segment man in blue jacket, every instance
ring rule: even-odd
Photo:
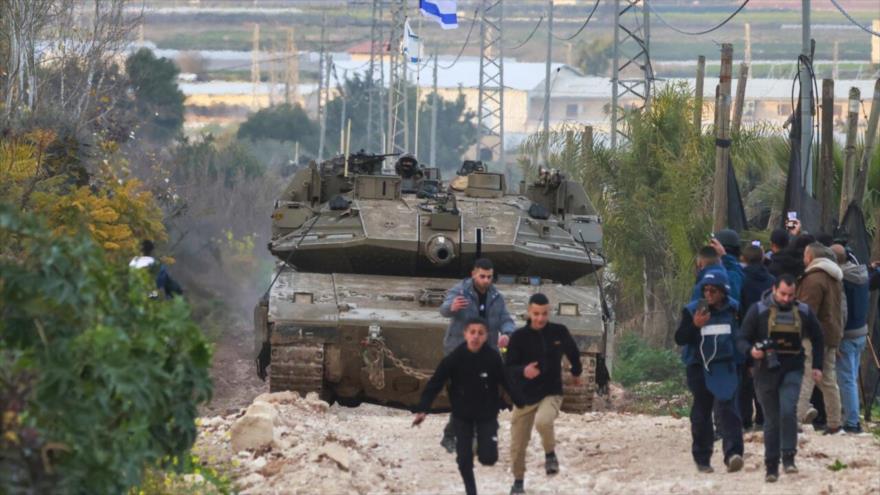
[[[858,379],[860,358],[865,349],[868,330],[869,296],[869,273],[867,265],[859,264],[841,244],[833,244],[832,248],[843,273],[843,286],[846,299],[845,304],[846,314],[843,336],[838,350],[839,356],[837,363],[837,377],[840,390],[843,418],[843,430],[848,433],[862,433],[859,418],[859,400]]]
[[[744,276],[743,269],[739,263],[739,259],[741,252],[740,239],[738,234],[734,230],[728,229],[722,229],[714,234],[714,239],[710,240],[710,245],[716,250],[727,273],[730,289],[728,296],[738,302],[741,301]]]
[[[439,311],[441,315],[451,319],[443,341],[444,355],[448,355],[464,342],[464,330],[467,322],[475,318],[482,318],[487,322],[488,330],[487,345],[496,350],[507,346],[509,336],[515,329],[514,321],[508,311],[503,297],[493,284],[494,267],[490,259],[480,258],[475,261],[470,277],[463,280],[448,291]],[[451,421],[446,426],[441,444],[449,453],[454,452],[456,443],[453,425]]]
[[[770,291],[775,281],[775,277],[770,273],[763,262],[763,252],[759,245],[752,244],[745,247],[742,252],[742,259],[746,264],[743,270],[744,277],[740,305],[740,321],[742,321],[751,306],[761,301],[766,292]],[[752,378],[754,362],[746,355],[746,364],[742,367],[740,389],[738,394],[739,408],[744,429],[750,429],[754,426],[761,430],[763,423],[763,413],[760,405],[756,397]]]
[[[717,401],[721,430],[724,459],[728,472],[738,472],[743,466],[743,444],[742,423],[735,406],[735,398],[738,382],[737,365],[741,360],[735,348],[735,341],[738,331],[737,318],[738,302],[728,296],[729,283],[725,272],[713,271],[704,275],[699,284],[704,300],[693,301],[682,309],[681,322],[675,334],[675,343],[685,346],[687,384],[694,396],[690,416],[692,435],[692,454],[698,470],[703,473],[713,472],[710,462],[713,450],[714,436],[712,418],[713,403]]]

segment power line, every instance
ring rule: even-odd
[[[465,49],[469,43],[472,33],[476,23],[478,16],[479,9],[475,9],[473,18],[467,35],[465,41],[460,50],[458,54],[455,58],[452,63],[447,66],[439,65],[439,68],[445,70],[452,68],[458,61],[462,55]]]
[[[569,41],[573,39],[579,35],[586,27],[589,22],[596,11],[599,4],[599,0],[596,0],[586,20],[575,33],[568,37],[559,37],[555,35],[551,35],[556,39],[562,41]]]
[[[671,25],[661,16],[659,12],[654,9],[651,2],[645,2],[645,4],[648,8],[661,23],[670,29],[681,34],[693,36],[707,34],[719,29],[725,25],[739,13],[748,4],[750,0],[744,0],[742,4],[738,8],[719,24],[711,28],[705,30],[693,32],[694,31],[686,31]]]
[[[867,27],[862,25],[855,20],[836,0],[831,0],[831,2],[850,22],[871,35],[880,37],[880,33],[874,31]]]
[[[534,27],[529,35],[521,42],[513,46],[506,48],[509,50],[516,50],[520,48],[530,41],[544,20],[544,16],[542,15]]]

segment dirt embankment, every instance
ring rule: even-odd
[[[225,461],[234,466],[237,487],[245,494],[463,494],[453,455],[438,446],[445,417],[433,414],[420,428],[410,428],[411,413],[370,405],[354,409],[328,405],[314,397],[303,399],[291,393],[259,395],[249,415],[259,415],[269,427],[266,446],[234,453],[232,445],[245,430],[234,426],[245,414],[244,410],[234,414],[203,418],[197,451],[212,458]],[[598,493],[844,493],[849,494],[880,493],[880,441],[871,435],[847,435],[825,436],[808,430],[800,439],[798,461],[801,474],[784,476],[775,485],[763,482],[763,443],[761,433],[746,433],[745,467],[740,473],[725,474],[719,453],[712,459],[717,472],[708,476],[697,473],[691,460],[689,425],[687,419],[602,412],[577,416],[562,413],[557,423],[558,453],[563,468],[560,474],[551,478],[544,475],[540,443],[535,434],[530,445],[526,481],[528,493],[553,494]],[[495,467],[477,467],[476,474],[480,493],[506,494],[512,481],[509,471],[509,411],[500,415],[500,461]],[[834,471],[828,468],[838,460],[847,467]]]

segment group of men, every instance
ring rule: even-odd
[[[785,473],[797,473],[795,462],[799,422],[812,423],[819,413],[811,402],[814,386],[820,390],[827,417],[824,434],[861,433],[857,380],[860,357],[866,346],[869,289],[880,284],[880,264],[861,264],[845,246],[823,235],[821,239],[800,232],[800,224],[793,220],[786,229],[775,230],[770,237],[770,251],[765,254],[757,240],[743,248],[735,231],[725,229],[714,234],[697,256],[698,274],[691,301],[684,307],[674,341],[682,346],[688,386],[694,397],[690,417],[692,429],[692,454],[699,472],[713,472],[710,462],[715,438],[722,438],[723,461],[730,473],[743,468],[743,428],[761,427],[764,433],[766,482],[778,481],[780,462]]]
[[[516,329],[503,297],[493,285],[494,268],[490,260],[481,257],[475,261],[471,276],[449,290],[439,312],[451,320],[444,339],[444,357],[426,386],[416,411],[414,426],[422,422],[436,397],[447,383],[452,412],[441,443],[449,452],[456,451],[458,467],[468,495],[477,494],[473,468],[473,445],[476,438],[477,457],[483,465],[494,465],[498,458],[498,413],[503,404],[499,394],[499,387],[507,391],[514,404],[511,422],[511,442],[510,453],[514,480],[510,494],[525,494],[524,483],[526,452],[533,428],[539,432],[545,456],[545,471],[549,476],[559,472],[559,462],[555,452],[554,422],[559,413],[563,399],[561,362],[563,355],[569,360],[574,383],[579,384],[582,369],[577,345],[565,326],[550,322],[550,301],[544,294],[536,293],[529,298],[526,326]],[[506,349],[506,356],[502,359],[499,349]]]

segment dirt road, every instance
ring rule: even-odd
[[[763,482],[762,434],[749,432],[746,437],[745,469],[737,474],[725,474],[719,453],[712,460],[717,472],[710,475],[697,474],[690,456],[689,422],[685,419],[604,412],[579,416],[562,414],[557,423],[558,453],[562,467],[561,473],[549,479],[543,472],[543,458],[537,435],[533,436],[529,451],[526,487],[530,494],[637,493],[750,493],[847,494],[880,493],[880,441],[872,435],[822,436],[810,430],[801,436],[798,459],[801,474],[784,476],[775,485]],[[272,445],[254,452],[231,452],[229,429],[240,414],[203,418],[196,451],[205,456],[230,462],[234,467],[238,487],[244,494],[463,494],[453,455],[438,446],[444,417],[431,415],[421,428],[410,428],[412,416],[406,412],[366,404],[357,409],[329,406],[313,397],[305,400],[288,393],[259,396],[256,401],[269,400],[276,414]],[[480,494],[504,494],[509,490],[509,411],[500,415],[500,462],[494,467],[477,467],[476,474]],[[837,461],[847,466],[834,472],[828,468]]]

